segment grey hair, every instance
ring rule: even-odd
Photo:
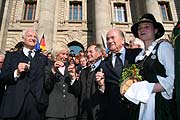
[[[123,38],[124,40],[124,44],[126,40],[125,37],[124,32],[121,30],[117,29],[113,29],[109,31],[113,31],[113,30],[118,32],[119,36]]]
[[[26,29],[22,31],[22,38],[24,38],[28,31],[34,31],[36,34],[37,36],[37,31],[35,29],[29,28],[30,29]]]
[[[95,46],[95,51],[100,53],[101,52],[103,51],[103,48],[101,44],[93,44],[95,43],[91,44],[87,47],[87,49],[92,46]]]
[[[103,48],[101,44],[96,44],[95,47],[96,45],[95,50],[100,53],[101,52],[103,52]]]

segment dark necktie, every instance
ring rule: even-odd
[[[32,54],[31,56],[32,51],[28,51],[28,59],[31,60],[32,58]]]
[[[123,65],[122,60],[120,58],[121,53],[117,53],[116,55],[115,68],[116,71],[119,76],[120,77]]]

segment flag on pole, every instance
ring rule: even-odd
[[[106,50],[107,48],[107,42],[105,37],[103,33],[101,31],[101,36],[103,45]]]
[[[102,32],[101,31],[101,36],[103,45],[106,50],[106,54],[110,53],[109,52],[109,50],[107,46],[107,42],[106,38]]]
[[[43,35],[40,42],[40,48],[42,51],[46,50],[46,42],[44,37],[44,33]]]
[[[37,41],[35,48],[36,51],[40,51],[40,43],[38,38]]]

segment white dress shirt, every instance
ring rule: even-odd
[[[125,59],[125,55],[126,49],[124,47],[118,52],[121,53],[120,58],[122,61],[122,62],[124,66]],[[112,63],[113,67],[115,66],[116,56],[117,58],[116,53],[112,53]]]
[[[28,56],[30,49],[29,49],[25,47],[23,47],[23,52],[25,55],[25,56],[29,57]],[[18,80],[16,79],[20,77],[21,76],[17,74],[17,68],[14,72],[14,77],[16,82]],[[32,59],[35,55],[35,51],[34,50],[30,50],[33,52],[31,53]]]
[[[35,55],[35,51],[34,50],[30,50],[30,49],[24,47],[23,49],[23,53],[28,57],[29,51],[32,51],[31,55],[32,57],[32,59]]]

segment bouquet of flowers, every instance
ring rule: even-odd
[[[133,64],[132,65],[127,67],[123,69],[121,79],[119,81],[120,88],[120,92],[123,96],[124,95],[128,88],[134,83],[142,80],[142,76],[140,74],[140,70],[143,68],[139,65]]]

